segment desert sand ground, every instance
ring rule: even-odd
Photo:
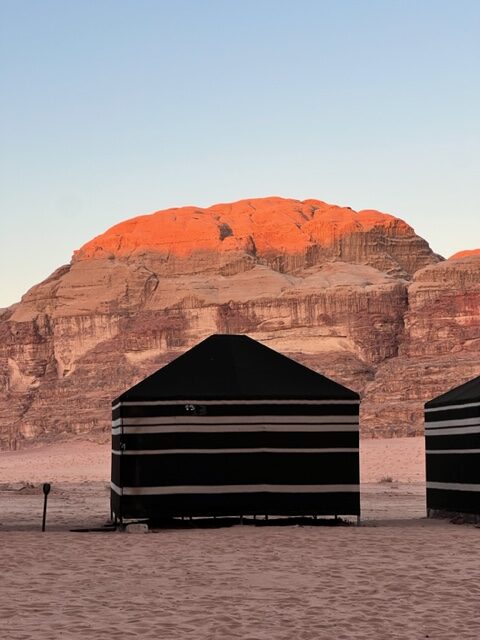
[[[108,518],[109,447],[86,442],[75,442],[0,454],[0,550],[2,567],[0,585],[0,638],[7,640],[141,638],[219,640],[238,638],[245,640],[385,640],[392,639],[477,640],[480,636],[480,528],[425,519],[423,449],[423,438],[362,441],[361,463],[363,527],[263,527],[241,526],[218,529],[167,530],[134,535],[116,532],[73,533],[70,528],[99,526]],[[46,534],[40,532],[43,499],[39,482],[52,482]]]

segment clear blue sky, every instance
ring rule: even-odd
[[[480,2],[476,0],[47,0],[0,0],[0,85],[2,93],[0,129],[0,274],[0,308],[17,300],[31,286],[69,260],[73,250],[121,219],[171,206],[198,205],[269,195],[303,198],[313,197],[359,209],[376,208],[405,218],[440,253],[447,256],[460,249],[480,247]]]

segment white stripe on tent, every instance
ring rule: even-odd
[[[443,420],[432,422],[427,421],[425,425],[426,429],[437,429],[442,427],[467,426],[471,425],[474,426],[480,426],[480,417],[470,417],[472,418],[457,419]]]
[[[200,425],[229,424],[283,424],[307,423],[320,424],[354,424],[358,425],[358,420],[353,416],[262,416],[207,416],[203,417],[195,416],[179,416],[139,417],[119,418],[111,422],[113,427],[139,425],[187,425],[196,424]]]
[[[480,484],[456,483],[432,482],[427,482],[426,485],[427,489],[451,490],[464,491],[468,491],[475,492],[480,491]]]
[[[424,412],[431,413],[441,411],[445,411],[457,409],[461,409],[475,407],[480,407],[480,402],[476,402],[472,403],[448,405],[440,407],[436,407],[426,408]]]
[[[264,424],[260,425],[245,424],[227,425],[222,424],[214,425],[205,425],[200,423],[185,425],[167,425],[135,426],[117,427],[112,429],[112,435],[133,434],[181,433],[208,433],[269,432],[358,432],[358,424],[354,424],[350,425],[346,424],[278,424],[268,425]]]
[[[194,400],[186,400],[166,401],[162,400],[150,401],[127,401],[119,402],[112,407],[112,411],[122,406],[155,406],[159,405],[172,406],[189,404],[198,405],[255,405],[259,404],[282,405],[294,404],[301,405],[357,405],[361,402],[358,400],[305,400],[300,399],[296,400],[292,399],[282,400],[263,399],[253,400],[224,400],[220,399],[216,400],[202,400],[198,399]]]
[[[426,454],[476,454],[480,453],[480,449],[449,449],[445,450],[426,450]]]
[[[151,495],[190,494],[217,494],[240,493],[255,493],[259,492],[276,493],[324,493],[353,492],[358,493],[360,489],[358,485],[277,485],[267,484],[245,485],[201,485],[179,486],[134,487],[124,487],[122,488],[111,482],[111,487],[117,494],[126,496]]]
[[[112,450],[112,454],[119,455],[143,455],[188,454],[220,454],[243,453],[358,453],[359,448],[232,448],[228,449],[185,449],[125,450]]]
[[[480,426],[471,426],[473,427],[453,428],[434,429],[430,428],[425,430],[425,435],[428,436],[456,435],[462,435],[467,434],[480,433]]]

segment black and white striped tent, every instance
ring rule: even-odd
[[[112,511],[116,519],[191,516],[266,514],[291,515],[360,515],[359,478],[359,398],[356,393],[245,336],[214,334],[113,401],[112,444]]]
[[[427,505],[428,513],[440,511],[475,514],[480,514],[480,376],[426,403],[425,408]]]

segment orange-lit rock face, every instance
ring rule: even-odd
[[[264,264],[280,272],[287,273],[333,260],[369,265],[386,273],[409,279],[416,270],[441,259],[434,255],[426,242],[405,222],[391,215],[372,210],[358,211],[327,204],[318,200],[297,200],[272,197],[215,205],[209,208],[187,207],[165,210],[131,219],[116,225],[91,241],[74,253],[73,262],[116,258],[129,261],[145,254],[158,262],[153,270],[160,275],[202,272],[216,270],[228,275],[256,263]]]
[[[462,258],[479,256],[480,258],[480,248],[477,249],[467,250],[466,250],[458,252],[450,257],[449,259],[452,260],[460,259]]]
[[[196,251],[213,251],[217,252],[240,250],[262,254],[273,252],[296,254],[302,253],[314,245],[329,247],[344,236],[378,229],[381,233],[412,237],[415,231],[404,222],[390,215],[371,210],[356,212],[348,208],[333,206],[317,200],[301,201],[273,197],[260,199],[245,200],[230,204],[219,204],[206,209],[191,207],[164,210],[134,218],[118,224],[86,244],[75,253],[75,259],[80,259],[112,256],[125,256],[144,251],[154,251],[181,256],[186,256]]]

